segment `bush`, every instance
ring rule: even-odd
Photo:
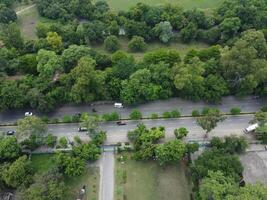
[[[151,119],[158,119],[158,114],[156,113],[152,113],[151,115]]]
[[[113,113],[108,114],[110,113],[106,113],[102,115],[102,118],[106,121],[114,121],[119,119],[120,118],[118,113],[116,112],[111,112]]]
[[[128,48],[133,52],[143,51],[147,48],[147,44],[145,42],[143,37],[138,36],[134,36],[128,44]]]
[[[177,139],[181,139],[187,136],[188,132],[188,130],[186,128],[182,127],[178,129],[175,129],[174,132],[175,136]]]
[[[200,112],[197,110],[193,110],[192,112],[192,116],[195,117],[196,117],[200,116]]]
[[[82,141],[80,137],[76,135],[75,137],[74,135],[74,142],[79,145],[80,143],[81,145]]]
[[[230,111],[232,115],[236,115],[241,113],[241,109],[238,107],[233,107]]]
[[[104,40],[105,49],[111,52],[113,52],[117,51],[120,47],[119,41],[117,37],[113,35],[109,36]]]
[[[59,140],[59,144],[61,148],[67,148],[68,141],[67,141],[66,137],[61,137]]]
[[[72,122],[72,116],[66,115],[62,117],[64,118],[61,120],[65,123],[69,123]]]
[[[171,118],[171,113],[167,111],[162,114],[163,118]]]
[[[267,112],[267,106],[265,106],[261,108],[262,113],[263,112]]]
[[[179,118],[181,115],[179,111],[178,110],[175,110],[171,111],[171,114],[172,118]]]
[[[137,109],[136,109],[132,110],[132,112],[130,114],[130,119],[137,120],[137,119],[141,119],[142,117],[142,113]]]
[[[55,146],[57,139],[57,137],[51,134],[47,134],[49,135],[45,138],[45,144],[50,147],[53,148]]]
[[[219,114],[220,112],[221,111],[217,108],[214,108],[204,107],[202,111],[202,115],[206,115],[210,113],[215,113]]]
[[[44,123],[48,123],[49,121],[49,120],[48,116],[45,116],[41,117],[41,119]]]

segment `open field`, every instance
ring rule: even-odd
[[[126,153],[127,157],[126,163],[122,164],[116,160],[115,179],[116,179],[115,192],[115,200],[121,200],[125,199],[130,200],[160,200],[164,199],[169,200],[190,200],[190,192],[191,190],[189,182],[185,175],[186,171],[186,167],[182,164],[173,165],[164,167],[160,167],[157,163],[153,162],[140,162],[130,159],[130,155]],[[120,156],[118,154],[117,158]]]
[[[85,185],[86,189],[86,196],[85,200],[97,200],[98,198],[99,182],[99,168],[95,167],[87,167],[87,168],[83,175],[82,175],[78,177],[74,177],[70,178],[66,177],[64,181],[67,188],[66,189],[66,200],[71,200],[76,199],[78,193],[81,188]],[[44,154],[40,155],[33,155],[32,158],[33,166],[37,173],[42,173],[47,171],[55,166],[55,162],[54,159],[55,155],[53,154]]]
[[[145,52],[140,52],[141,53],[135,53],[129,52],[128,45],[129,40],[125,38],[120,38],[119,43],[120,41],[120,50],[122,50],[131,53],[137,60],[141,60],[145,54],[143,53],[163,48],[174,49],[178,51],[183,58],[185,56],[187,52],[191,49],[200,49],[207,48],[208,46],[208,45],[203,43],[197,42],[192,42],[188,44],[186,44],[179,42],[171,42],[168,46],[158,42],[149,43]],[[101,45],[99,45],[93,46],[93,48],[99,51],[104,53],[111,54],[110,52],[106,51],[103,44]]]
[[[177,4],[183,6],[185,9],[200,8],[204,9],[209,8],[213,8],[219,5],[223,0],[142,0],[144,1],[138,0],[106,0],[109,4],[112,9],[117,10],[126,10],[140,2],[150,5],[160,5],[168,3]]]

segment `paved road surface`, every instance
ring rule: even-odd
[[[166,139],[168,140],[174,138],[173,131],[175,128],[184,127],[188,128],[189,134],[187,137],[188,140],[203,139],[204,132],[197,124],[195,118],[181,118],[179,119],[173,119],[145,120],[141,120],[145,125],[150,128],[156,126],[164,126],[166,129]],[[224,121],[218,124],[218,125],[210,134],[210,135],[222,137],[231,134],[244,135],[243,130],[245,128],[249,125],[249,121],[253,119],[253,115],[244,115],[240,116],[230,116]],[[113,122],[107,122],[100,125],[101,129],[107,131],[107,139],[106,144],[115,144],[118,142],[127,142],[127,132],[136,128],[137,124],[141,122],[141,121],[127,121],[127,126],[118,126]],[[83,139],[89,139],[85,132],[82,133],[77,131],[79,124],[61,124],[59,125],[49,125],[49,132],[50,132],[59,137],[66,136],[71,139],[76,135],[80,136]],[[14,130],[16,127],[1,127],[0,131]]]
[[[190,115],[194,109],[201,110],[204,106],[217,107],[223,112],[229,112],[232,107],[240,107],[243,112],[254,112],[260,109],[263,105],[267,105],[267,99],[255,99],[251,96],[241,99],[236,98],[232,96],[223,97],[222,104],[219,105],[209,104],[202,102],[195,102],[179,99],[181,98],[173,98],[166,100],[160,100],[144,104],[139,105],[134,107],[126,107],[123,109],[114,109],[113,104],[103,105],[98,105],[92,106],[88,105],[64,106],[57,109],[53,112],[46,115],[53,118],[57,118],[61,117],[65,115],[73,115],[77,113],[86,112],[91,112],[94,107],[98,112],[98,114],[109,113],[113,111],[119,112],[122,118],[127,118],[133,108],[139,109],[142,113],[144,117],[149,116],[153,113],[157,113],[161,115],[164,111],[170,111],[174,109],[178,109],[183,115]],[[11,123],[16,121],[21,118],[23,118],[26,111],[30,111],[40,116],[42,115],[31,109],[16,109],[18,110],[7,111],[0,113],[0,123]]]
[[[100,162],[100,185],[99,196],[99,200],[113,200],[114,194],[114,152],[103,152],[102,155]]]

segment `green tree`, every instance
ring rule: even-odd
[[[263,125],[261,126],[256,129],[256,135],[257,139],[261,140],[264,144],[267,144],[267,125]]]
[[[118,36],[119,34],[120,28],[117,22],[116,21],[112,21],[110,24],[110,26],[108,28],[110,34],[113,35]]]
[[[9,47],[10,48],[14,47],[14,48],[18,49],[22,49],[24,44],[23,38],[22,38],[20,30],[17,24],[15,23],[11,23],[9,24],[0,24],[0,39],[4,42],[5,46]]]
[[[195,39],[197,35],[197,25],[192,22],[191,21],[188,25],[181,30],[181,37],[183,42],[189,42]]]
[[[174,134],[177,139],[181,139],[185,137],[186,137],[189,132],[185,127],[180,127],[182,128],[176,129],[174,130]]]
[[[138,36],[134,36],[130,41],[128,44],[128,48],[133,52],[142,52],[146,50],[147,46],[147,44],[145,42],[143,37]]]
[[[18,120],[17,125],[18,123],[17,130],[17,134],[18,138],[29,137],[33,135],[35,135],[39,137],[43,136],[43,134],[45,134],[47,130],[47,125],[39,118],[35,116],[29,116],[31,117],[26,117],[23,119]]]
[[[165,22],[161,22],[155,26],[154,30],[155,34],[159,37],[159,39],[162,43],[167,44],[171,41],[172,37],[173,37],[172,26],[169,21],[163,21]]]
[[[206,134],[207,134],[213,130],[217,125],[218,122],[221,122],[225,120],[226,118],[220,114],[221,113],[216,110],[212,109],[210,109],[207,114],[197,119],[197,123],[204,131],[205,129]]]
[[[226,41],[230,39],[237,34],[239,29],[240,29],[241,23],[240,19],[238,17],[234,17],[232,18],[225,18],[220,25],[221,33],[222,31],[221,39],[224,41]]]
[[[15,137],[7,137],[5,138],[1,138],[0,141],[0,160],[2,160],[3,161],[16,159],[20,155],[21,151],[21,149]]]
[[[110,35],[112,36],[108,36],[104,41],[104,43],[106,50],[107,50],[111,52],[113,52],[117,51],[120,47],[119,41],[117,37],[113,35]]]
[[[233,109],[232,107],[230,111],[232,115],[237,115],[241,113],[241,109],[238,107],[233,107]]]
[[[33,170],[31,166],[31,163],[26,156],[23,156],[19,158],[14,162],[5,168],[2,172],[2,177],[6,184],[11,187],[16,188],[22,185],[22,184],[26,186],[32,181]]]
[[[51,134],[48,134],[45,139],[45,144],[50,147],[54,147],[56,143],[57,139],[57,137]]]
[[[1,4],[1,1],[0,3],[0,23],[5,23],[7,24],[11,22],[15,22],[17,20],[17,16],[14,10],[11,9]]]
[[[101,150],[98,146],[91,142],[90,143],[84,144],[82,144],[78,146],[73,148],[73,155],[76,157],[78,157],[85,160],[86,161],[91,160],[95,161],[94,160],[100,159],[99,158],[101,154]]]
[[[59,144],[61,148],[67,148],[68,146],[68,142],[66,137],[61,137],[59,140]]]
[[[153,51],[146,53],[145,53],[143,61],[147,64],[157,64],[161,62],[168,64],[171,67],[181,62],[181,58],[179,52],[175,50],[165,49],[160,49],[158,50]]]
[[[98,135],[100,131],[99,128],[99,122],[98,118],[94,116],[85,115],[82,117],[82,121],[80,125],[82,127],[86,127],[88,131],[89,137],[90,135],[91,139],[93,139]]]
[[[158,145],[155,150],[155,154],[157,159],[158,160],[160,165],[164,165],[168,163],[175,162],[176,162],[182,159],[186,150],[186,146],[185,145],[182,141],[178,140],[173,140],[175,141],[166,142],[168,143]]]
[[[51,46],[52,50],[54,50],[58,52],[60,52],[63,47],[62,38],[63,37],[59,36],[56,32],[48,32],[47,35],[46,39],[48,44]]]
[[[235,183],[234,179],[230,177],[226,177],[222,172],[218,171],[214,172],[215,171],[209,171],[207,177],[206,177],[202,180],[200,185],[199,187],[199,191],[201,199],[211,199],[222,200],[227,199],[226,197],[227,195],[235,193],[238,189],[238,185]]]

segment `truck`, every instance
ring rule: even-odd
[[[244,129],[244,133],[248,134],[249,133],[256,130],[259,126],[258,123],[254,123],[256,124],[253,124]]]

